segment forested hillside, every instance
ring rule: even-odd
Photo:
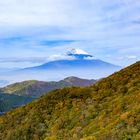
[[[0,114],[2,114],[10,110],[26,104],[34,100],[35,100],[35,98],[29,97],[20,96],[16,95],[11,95],[3,93],[0,93]]]
[[[98,82],[94,85],[90,87],[80,88],[65,88],[60,90],[56,90],[49,93],[37,100],[25,106],[19,108],[8,113],[0,118],[0,139],[5,140],[97,140],[139,140],[140,138],[140,62],[138,62],[133,65],[126,68]]]

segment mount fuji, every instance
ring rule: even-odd
[[[72,49],[61,55],[54,55],[54,58],[43,64],[38,66],[33,67],[29,67],[22,69],[15,70],[4,73],[2,73],[0,78],[9,82],[9,84],[16,83],[14,82],[19,82],[29,80],[49,81],[58,81],[67,77],[72,77],[70,76],[79,77],[85,79],[98,79],[103,78],[114,73],[115,72],[120,70],[122,68],[120,67],[107,62],[98,59],[92,55],[83,50],[79,49]],[[53,56],[49,57],[52,58],[52,57]]]
[[[89,54],[85,51],[80,49],[71,49],[70,51],[66,52],[64,59],[60,59],[48,62],[39,66],[32,67],[23,69],[24,70],[63,70],[67,71],[68,69],[71,70],[78,70],[79,72],[84,70],[87,69],[92,71],[95,70],[103,70],[101,71],[107,70],[111,70],[111,68],[114,72],[115,68],[117,71],[120,67],[107,62],[103,61],[99,59],[97,59],[93,56]]]
[[[60,57],[64,59],[59,59],[48,62],[38,66],[26,68],[22,69],[18,71],[18,74],[22,74],[29,75],[25,77],[31,77],[28,79],[45,80],[58,80],[62,79],[66,77],[73,76],[84,78],[88,78],[90,79],[92,78],[97,79],[105,77],[121,69],[121,67],[117,66],[107,62],[97,59],[93,56],[89,54],[85,51],[80,49],[72,49],[65,53],[64,57]],[[28,80],[27,78],[23,80]],[[24,77],[23,75],[22,77]],[[38,77],[40,78],[37,78]]]

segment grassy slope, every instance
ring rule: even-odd
[[[96,84],[90,87],[84,88],[67,88],[59,90],[54,91],[27,105],[19,108],[8,113],[0,118],[0,139],[5,140],[38,140],[42,139],[49,140],[77,140],[95,140],[93,139],[102,140],[132,140],[130,139],[139,140],[140,138],[140,62],[137,63],[111,76],[100,81]]]
[[[25,81],[21,83],[23,84],[19,83],[12,84],[4,88],[1,88],[4,90],[8,93],[10,94],[11,92],[11,94],[17,91],[21,91],[19,90],[24,89],[31,85],[32,85],[36,83],[36,81],[32,80],[34,81]]]

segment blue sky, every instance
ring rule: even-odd
[[[83,49],[93,55],[97,58],[119,65],[126,66],[140,59],[140,0],[5,0],[0,0],[0,68],[5,67],[23,67],[37,65],[45,62],[50,60],[54,56],[65,53],[67,49],[74,48],[78,48]]]

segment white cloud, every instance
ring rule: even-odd
[[[128,57],[126,58],[132,59],[136,59],[138,57],[134,55],[129,55],[125,57]]]
[[[117,20],[122,21],[122,17],[124,21],[125,20],[130,20],[133,18],[137,18],[139,15],[136,9],[140,4],[138,1],[126,0],[120,0],[116,1],[114,0],[110,2],[110,0],[88,0],[84,1],[78,0],[36,0],[38,1],[30,0],[22,0],[24,1],[18,0],[1,0],[0,3],[0,18],[1,24],[5,25],[26,26],[43,26],[41,25],[49,26],[47,25],[56,26],[63,26],[61,27],[68,26],[74,27],[76,26],[87,27],[88,25],[92,25],[93,23],[97,23],[96,27],[100,26],[100,24],[103,25],[101,20],[104,20],[104,22],[108,20]],[[129,14],[129,19],[127,15],[127,14]],[[107,24],[109,23],[105,23],[103,24]]]
[[[72,56],[65,55],[61,54],[63,55],[53,55],[47,58],[47,61],[51,61],[62,60],[74,60],[76,58]]]

